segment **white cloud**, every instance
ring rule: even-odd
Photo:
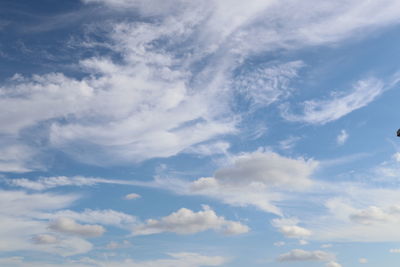
[[[306,240],[299,240],[299,245],[304,245],[302,246],[307,245],[310,243]]]
[[[16,142],[7,138],[2,137],[0,141],[0,172],[10,172],[21,173],[31,171],[37,169],[41,169],[41,166],[36,162],[33,159],[36,153],[33,149],[28,146],[16,143]]]
[[[215,266],[219,266],[228,262],[227,258],[220,256],[211,256],[190,252],[182,252],[178,253],[169,253],[168,257],[150,260],[137,260],[129,258],[118,261],[114,261],[101,259],[95,259],[86,257],[76,260],[65,258],[62,263],[38,262],[25,260],[24,258],[20,257],[4,258],[0,258],[0,263],[5,264],[11,267],[110,267],[108,266],[117,267],[172,267],[170,266],[179,267],[192,267]]]
[[[351,183],[337,183],[329,185],[325,185],[324,191],[329,195],[325,200],[319,199],[325,206],[326,210],[321,213],[312,216],[308,218],[302,218],[302,222],[307,228],[312,230],[313,234],[310,238],[316,240],[327,242],[337,241],[342,242],[398,242],[400,238],[396,230],[400,221],[399,202],[400,204],[399,190],[390,185],[390,188],[377,188],[358,183]]]
[[[30,194],[20,191],[0,191],[0,234],[3,242],[0,242],[0,251],[5,252],[32,251],[39,251],[66,256],[85,253],[92,249],[92,244],[80,238],[64,236],[56,236],[48,233],[48,221],[41,218],[44,213],[54,212],[56,210],[62,209],[70,205],[76,201],[78,197],[73,195],[62,195],[45,193],[35,194]]]
[[[92,177],[76,176],[71,177],[63,176],[55,176],[53,177],[41,177],[37,180],[22,178],[4,179],[9,185],[14,186],[21,187],[27,189],[40,191],[58,187],[67,186],[76,186],[80,187],[85,186],[93,186],[99,184],[129,185],[133,186],[144,185],[150,186],[151,184],[137,181],[132,181],[113,179],[108,179]]]
[[[45,219],[56,220],[62,218],[66,218],[86,223],[108,225],[122,228],[126,229],[130,228],[137,223],[137,217],[121,212],[109,209],[107,210],[96,210],[86,209],[82,212],[78,212],[70,210],[63,210],[55,212],[48,214],[41,214],[40,217]]]
[[[364,258],[360,258],[359,261],[360,264],[364,264],[368,263],[368,259]]]
[[[400,153],[398,152],[394,154],[393,157],[394,158],[396,162],[400,162]]]
[[[139,194],[133,193],[129,193],[131,194],[127,194],[124,198],[127,200],[130,200],[137,199],[141,197]]]
[[[44,234],[41,234],[37,235],[32,238],[35,243],[40,244],[50,244],[57,243],[58,241],[57,237],[53,236],[55,235]]]
[[[295,61],[273,66],[260,66],[253,70],[248,68],[239,75],[235,77],[235,87],[243,96],[251,101],[251,104],[257,107],[267,106],[281,99],[288,97],[293,89],[290,86],[290,81],[298,76],[298,70],[304,66],[304,63],[300,61]]]
[[[305,228],[298,226],[298,220],[293,218],[288,218],[290,219],[273,219],[272,223],[278,230],[280,232],[289,238],[303,238],[311,236],[311,231]]]
[[[369,28],[373,30],[390,24],[399,22],[398,2],[391,0],[384,0],[384,7],[375,2],[355,1],[346,0],[339,3],[335,2],[325,3],[314,0],[305,2],[273,1],[262,1],[256,0],[248,1],[246,5],[239,1],[215,1],[204,1],[204,6],[198,3],[194,4],[190,1],[178,0],[161,1],[157,0],[148,1],[114,0],[83,0],[84,3],[99,3],[118,8],[133,8],[139,11],[143,16],[152,16],[156,15],[163,16],[174,15],[196,9],[199,17],[208,15],[209,19],[205,24],[208,28],[203,30],[210,35],[207,41],[212,41],[216,44],[230,46],[222,41],[228,39],[239,47],[243,46],[248,49],[262,49],[269,50],[276,47],[293,48],[297,46],[314,45],[337,42],[345,38],[356,34],[361,35]],[[227,13],[227,6],[231,6]],[[275,25],[281,26],[277,29]]]
[[[145,224],[134,227],[133,234],[136,235],[146,235],[167,232],[173,232],[179,234],[192,234],[208,230],[213,230],[221,232],[228,235],[242,234],[247,232],[251,229],[239,222],[231,221],[227,220],[223,217],[219,217],[214,211],[207,206],[203,206],[203,210],[198,212],[194,212],[186,208],[182,208],[175,212],[159,220],[151,219],[147,220]]]
[[[22,191],[5,191],[0,190],[0,213],[10,215],[28,215],[35,214],[42,211],[47,210],[54,210],[64,208],[68,206],[78,199],[78,196],[74,195],[60,195],[47,193],[39,194],[28,194]]]
[[[283,187],[295,189],[301,189],[306,188],[312,184],[310,176],[317,166],[318,162],[311,160],[306,160],[301,158],[297,159],[293,159],[284,157],[272,152],[256,152],[237,156],[234,160],[233,166],[230,166],[217,170],[215,174],[215,178],[220,184],[235,185],[246,185],[252,183],[258,183],[270,187]]]
[[[338,119],[348,114],[353,111],[363,107],[367,105],[383,93],[386,88],[383,82],[373,78],[368,78],[370,79],[361,80],[353,86],[353,90],[349,93],[341,93],[337,92],[333,93],[330,99],[322,100],[310,100],[303,103],[304,109],[303,114],[294,114],[289,112],[287,106],[283,106],[282,113],[284,118],[290,121],[297,121],[315,124],[324,124]]]
[[[272,202],[282,200],[282,195],[278,192],[288,190],[295,190],[300,191],[309,188],[313,183],[310,177],[318,165],[317,161],[300,158],[294,159],[281,156],[273,152],[266,152],[258,151],[251,153],[244,153],[232,158],[232,165],[221,168],[215,172],[214,177],[204,177],[192,182],[189,189],[190,191],[185,193],[204,195],[219,199],[228,204],[239,206],[253,205],[265,211],[274,213],[281,214],[280,210]]]
[[[54,231],[63,233],[72,234],[84,237],[97,237],[102,235],[105,231],[104,227],[103,227],[99,225],[82,225],[78,223],[76,223],[73,219],[61,217],[50,223],[49,228]]]
[[[227,134],[237,133],[241,114],[232,114],[233,87],[237,87],[256,104],[263,106],[279,101],[290,93],[290,82],[298,76],[298,70],[304,65],[299,61],[279,62],[247,68],[248,59],[256,55],[281,49],[294,50],[315,45],[335,44],[348,37],[368,35],[370,32],[399,22],[399,2],[392,0],[385,0],[382,5],[372,1],[346,1],[327,3],[316,1],[253,1],[210,0],[199,2],[176,0],[161,1],[97,0],[85,0],[84,3],[100,3],[125,10],[132,8],[138,13],[131,21],[127,20],[122,23],[109,22],[105,34],[102,26],[103,46],[113,51],[101,55],[72,62],[82,74],[80,79],[71,78],[61,73],[51,73],[29,77],[17,75],[0,88],[0,133],[10,135],[15,142],[22,143],[31,137],[26,130],[22,139],[22,131],[41,126],[41,136],[50,147],[62,150],[77,160],[93,164],[111,164],[137,162],[156,157],[170,157],[205,142],[215,141]],[[291,120],[322,124],[339,118],[354,110],[366,105],[383,92],[382,83],[372,78],[359,82],[352,93],[320,101],[308,101],[303,115],[286,113],[286,117]],[[13,171],[31,170],[24,158],[4,163],[3,169]],[[34,154],[41,151],[31,142],[27,142]],[[118,62],[111,59],[111,54],[121,56]],[[241,76],[236,74],[242,69],[250,70]],[[157,20],[135,20],[149,16]],[[0,151],[7,149],[0,145]],[[237,76],[237,82],[231,81]]]
[[[342,265],[336,262],[332,261],[331,261],[327,263],[326,266],[327,267],[342,267]]]
[[[307,251],[299,249],[295,249],[287,253],[281,255],[276,259],[281,262],[296,261],[330,261],[334,259],[336,257],[332,254],[324,251],[315,250],[317,251]]]
[[[185,152],[202,155],[203,156],[208,156],[216,154],[227,154],[229,147],[230,149],[230,144],[226,142],[214,142],[216,143],[202,144],[198,145],[185,150]]]
[[[279,142],[279,145],[280,149],[284,150],[288,150],[292,149],[301,138],[301,137],[290,136],[290,137],[286,139]]]
[[[23,178],[19,178],[11,179],[7,180],[8,184],[33,190],[44,190],[64,186],[92,186],[98,183],[105,182],[107,181],[105,180],[95,178],[79,177],[81,176],[74,177],[58,176],[56,177],[40,177],[39,179],[35,180]]]
[[[400,253],[400,249],[390,249],[389,252],[392,253]]]
[[[340,134],[337,136],[336,141],[338,145],[343,145],[347,140],[349,136],[346,130],[341,130]]]
[[[364,224],[370,224],[382,222],[395,221],[399,221],[400,219],[400,214],[398,210],[394,210],[394,212],[386,212],[382,209],[378,207],[374,206],[371,206],[367,208],[362,210],[357,210],[350,214],[349,218],[353,221],[357,223]]]

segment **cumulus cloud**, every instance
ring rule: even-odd
[[[189,193],[196,194],[205,195],[220,199],[224,202],[232,205],[241,206],[253,205],[265,211],[281,214],[279,209],[271,203],[275,200],[278,201],[281,197],[278,192],[288,190],[297,190],[301,191],[310,187],[313,183],[311,176],[318,165],[317,161],[300,158],[295,159],[285,157],[273,152],[256,151],[252,153],[244,153],[232,158],[232,164],[221,168],[215,172],[214,177],[203,177],[191,183]]]
[[[270,187],[284,187],[296,189],[301,189],[310,186],[312,183],[310,176],[317,166],[317,162],[311,160],[286,158],[276,153],[270,152],[256,152],[252,153],[240,155],[236,157],[233,166],[230,166],[217,170],[215,174],[215,178],[220,184],[237,185],[245,185],[251,183],[258,183]]]
[[[330,98],[323,100],[310,100],[303,103],[304,109],[303,114],[296,114],[290,113],[286,106],[282,106],[282,116],[289,121],[298,121],[313,124],[324,124],[338,119],[348,114],[353,111],[361,108],[367,105],[383,93],[386,88],[383,82],[374,78],[369,78],[364,80],[361,80],[353,86],[353,90],[348,93],[344,93],[334,92]]]
[[[69,218],[59,218],[54,221],[50,223],[49,228],[54,231],[63,233],[72,234],[84,237],[97,237],[102,235],[105,231],[104,227],[103,227],[99,225],[82,225]]]
[[[298,226],[298,220],[294,218],[290,218],[288,219],[274,219],[272,223],[278,230],[280,232],[284,235],[289,238],[303,238],[308,237],[312,234],[311,231],[305,228]],[[303,241],[305,240],[300,240]]]
[[[233,235],[246,233],[250,230],[247,226],[239,222],[231,221],[227,220],[223,217],[218,216],[214,211],[207,206],[203,206],[203,210],[197,212],[184,208],[181,209],[159,220],[149,219],[145,224],[134,227],[133,234],[136,235],[146,235],[167,232],[171,232],[179,234],[192,234],[208,230],[213,230],[221,232],[228,235]]]
[[[360,258],[359,261],[360,264],[364,264],[368,263],[368,259],[364,258]]]
[[[330,261],[336,257],[332,254],[324,251],[315,250],[317,251],[307,251],[299,249],[295,249],[287,253],[281,255],[276,259],[281,262],[298,261]]]

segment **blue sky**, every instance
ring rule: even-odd
[[[398,266],[400,259],[400,193],[400,142],[395,133],[400,125],[398,116],[399,82],[400,2],[392,0],[351,1],[231,0],[125,0],[15,1],[1,0],[0,9],[0,266],[13,267],[39,266],[52,267],[160,267],[241,266],[290,267]]]

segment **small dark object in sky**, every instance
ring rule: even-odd
[[[400,129],[398,129],[397,132],[397,136],[400,137]]]

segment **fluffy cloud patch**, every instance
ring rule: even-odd
[[[215,174],[215,178],[219,183],[228,185],[239,186],[251,183],[258,183],[267,187],[283,187],[295,189],[301,189],[310,186],[312,183],[310,176],[317,166],[317,162],[311,160],[297,159],[293,159],[284,157],[272,152],[255,152],[253,153],[240,155],[236,157],[233,166],[228,167],[217,170]]]
[[[99,225],[83,225],[76,223],[73,219],[67,218],[58,218],[58,219],[51,223],[50,222],[49,228],[54,231],[63,233],[72,234],[84,237],[97,237],[102,235],[105,231],[104,227],[103,227]]]
[[[307,251],[299,249],[295,249],[285,254],[280,255],[277,259],[277,260],[281,262],[300,261],[329,261],[335,258],[333,254],[326,252],[317,250],[315,251]]]
[[[296,190],[300,191],[305,190],[310,187],[313,183],[311,176],[318,165],[318,161],[308,160],[302,158],[294,159],[285,157],[273,152],[259,152],[247,153],[234,157],[232,165],[221,168],[215,172],[214,177],[203,177],[193,182],[190,186],[190,193],[195,194],[205,195],[220,199],[224,202],[232,205],[241,206],[253,205],[265,211],[281,214],[279,209],[272,204],[273,200],[278,201],[281,197],[279,192],[287,190]]]
[[[286,236],[286,237],[291,238],[303,238],[308,237],[312,234],[311,231],[305,228],[301,227],[297,225],[298,221],[297,219],[274,219],[273,221],[273,225],[279,229],[277,230]],[[303,241],[305,240],[300,240]]]
[[[133,235],[146,235],[167,232],[171,232],[179,234],[192,234],[208,230],[213,230],[221,232],[228,235],[242,234],[248,232],[249,228],[239,222],[231,221],[227,220],[223,217],[219,217],[214,211],[207,206],[203,206],[203,210],[198,212],[194,212],[188,209],[183,208],[159,220],[149,219],[145,224],[135,227],[133,231]]]

